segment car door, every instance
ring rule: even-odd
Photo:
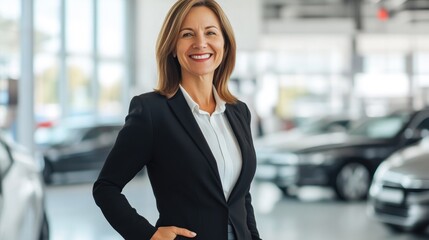
[[[101,167],[105,160],[113,145],[117,135],[121,127],[113,126],[98,126],[87,133],[84,137],[85,141],[90,141],[93,147],[93,151],[90,155],[93,162]]]
[[[5,201],[6,197],[5,194],[6,194],[4,185],[7,174],[12,165],[12,160],[10,157],[9,153],[4,144],[0,141],[0,239],[2,239],[2,235],[3,237],[10,228],[8,225],[8,221],[10,220],[10,216],[5,216],[6,210]]]
[[[3,207],[3,200],[4,202],[3,197],[4,199],[3,194],[3,177],[2,177],[3,175],[0,169],[0,218],[1,219]],[[0,224],[1,224],[1,220],[0,220]]]
[[[5,182],[3,180],[7,172],[10,168],[12,164],[12,162],[11,158],[10,158],[7,150],[3,144],[3,143],[0,142],[0,217],[1,215],[4,202],[3,182]],[[1,225],[1,221],[0,223]]]

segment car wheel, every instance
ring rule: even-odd
[[[421,224],[414,226],[411,230],[411,232],[417,235],[421,235],[426,233],[426,231],[429,226],[428,224]]]
[[[288,187],[282,186],[278,186],[278,187],[282,193],[284,197],[288,197],[292,198],[296,197],[295,195],[291,194]]]
[[[391,230],[391,231],[395,233],[410,232],[414,234],[419,235],[425,234],[427,229],[429,226],[428,224],[419,224],[409,228],[405,228],[405,227],[393,224],[387,223],[384,224]]]
[[[47,218],[46,213],[44,213],[43,218],[43,220],[40,232],[39,240],[49,240],[49,226]]]
[[[405,231],[405,229],[401,226],[393,224],[388,223],[384,223],[387,228],[394,233],[400,233]]]
[[[367,196],[371,178],[369,169],[361,163],[357,162],[350,162],[343,165],[338,171],[335,178],[335,183],[334,187],[338,197],[342,200],[348,201],[359,200],[365,199]]]

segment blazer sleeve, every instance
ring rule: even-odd
[[[111,225],[120,235],[126,239],[130,239],[149,240],[156,231],[156,228],[148,222],[148,220],[138,214],[136,210],[130,205],[125,196],[121,193],[124,187],[151,159],[153,144],[153,127],[150,109],[142,101],[141,97],[134,97],[131,101],[128,115],[125,120],[125,124],[119,133],[115,143],[107,158],[98,178],[93,187],[93,196],[96,203],[100,208],[105,217]]]
[[[247,214],[247,224],[252,236],[252,240],[262,240],[259,235],[257,228],[253,207],[251,203],[251,196],[250,192],[248,192],[245,197],[245,201]],[[250,127],[251,122],[251,115],[250,111],[247,106],[243,103],[245,110],[246,123],[250,132],[251,126]],[[252,142],[252,148],[253,146],[253,141],[254,140],[250,139],[250,142]],[[251,132],[249,135],[251,139]]]

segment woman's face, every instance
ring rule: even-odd
[[[188,77],[197,77],[206,76],[213,78],[215,69],[220,65],[223,58],[224,50],[224,40],[218,18],[209,8],[202,6],[197,7],[193,7],[185,18],[180,30],[178,40],[176,44],[176,54],[181,67],[182,75],[182,79]]]

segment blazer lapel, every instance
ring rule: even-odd
[[[216,161],[205,138],[188,105],[180,89],[176,93],[172,98],[168,99],[168,103],[171,109],[174,113],[184,128],[193,140],[194,142],[201,151],[207,160],[215,176],[218,187],[221,189],[221,192],[223,196],[222,186],[219,173],[217,166]]]
[[[243,175],[247,166],[247,162],[246,159],[248,159],[248,148],[249,144],[247,144],[247,141],[244,135],[245,131],[242,124],[245,121],[240,121],[240,113],[236,113],[238,112],[233,109],[235,108],[228,104],[227,103],[225,112],[238,143],[240,147],[242,158],[242,166],[240,174],[238,179],[230,195],[229,200],[233,198],[235,193],[240,187],[242,183]]]

